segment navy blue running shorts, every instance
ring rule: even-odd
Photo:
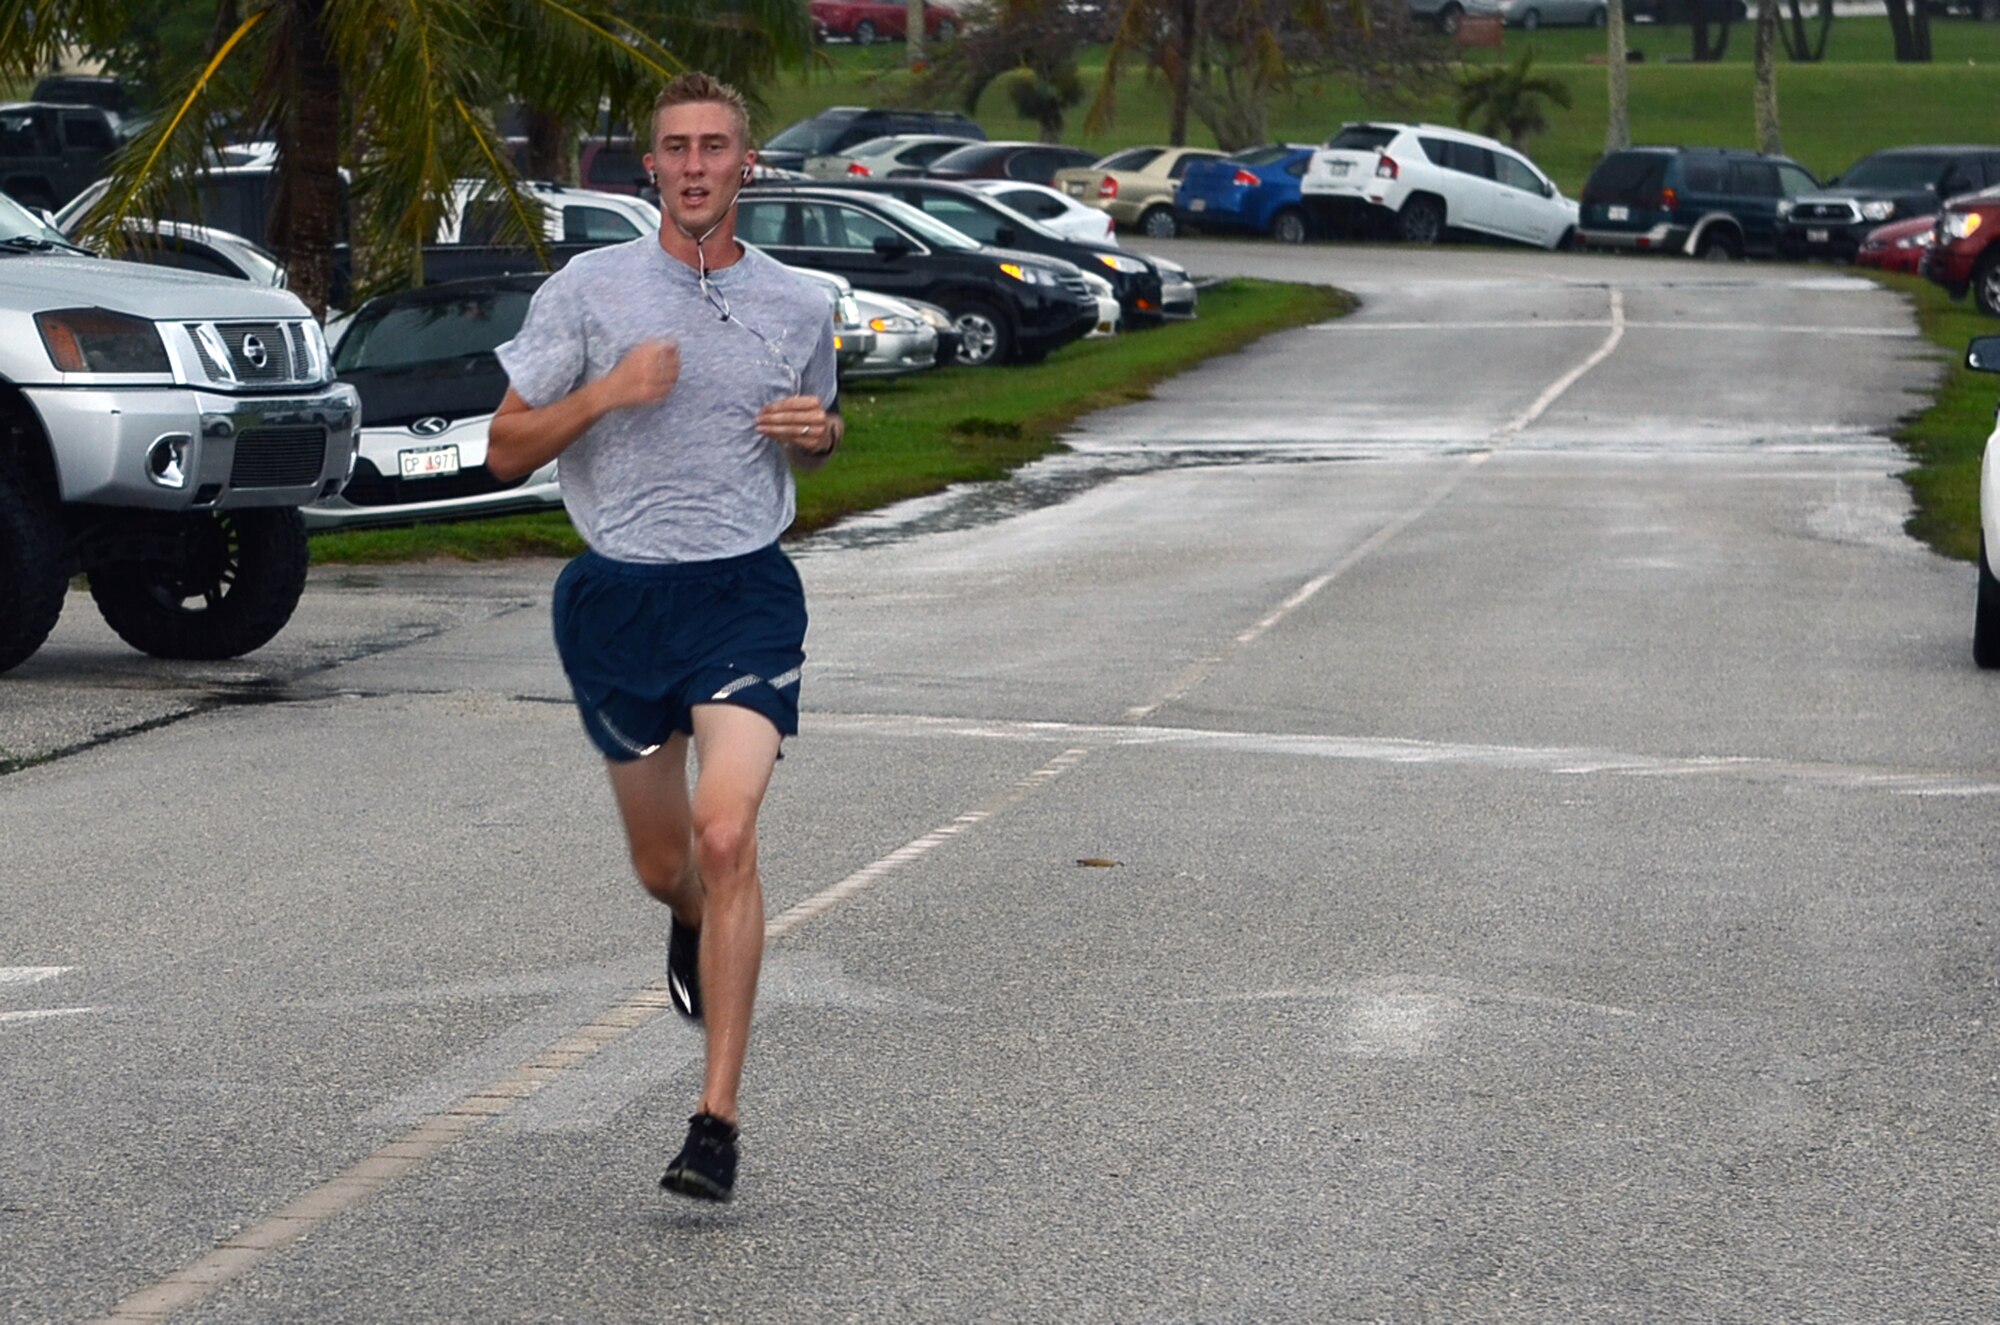
[[[589,550],[565,567],[554,588],[553,617],[555,641],[587,734],[608,760],[629,761],[654,752],[676,732],[692,733],[692,708],[704,703],[726,703],[761,713],[785,736],[795,735],[807,616],[801,582],[789,558],[775,544],[742,556],[702,562],[655,564],[621,562]]]

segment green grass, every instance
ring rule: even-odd
[[[851,384],[842,394],[849,434],[836,459],[818,473],[800,476],[795,536],[822,527],[850,514],[939,491],[956,482],[995,479],[1058,448],[1060,432],[1088,412],[1145,399],[1156,384],[1214,356],[1236,352],[1268,334],[1341,316],[1352,304],[1345,294],[1326,288],[1239,279],[1203,291],[1199,319],[1144,332],[1073,344],[1038,366],[1000,369],[946,368],[891,382]],[[582,550],[581,541],[561,511],[405,528],[316,534],[311,541],[314,563],[375,563],[448,559],[481,560],[529,555],[570,556]]]
[[[1979,497],[1980,471],[1985,442],[1994,425],[1996,403],[2000,403],[2000,377],[1967,369],[1962,361],[1967,343],[1976,336],[2000,333],[2000,326],[1969,301],[1954,303],[1942,290],[1924,279],[1877,274],[1877,279],[1905,294],[1914,304],[1924,336],[1947,352],[1948,368],[1932,404],[1906,422],[1897,435],[1917,463],[1902,476],[1914,495],[1917,511],[1908,524],[1910,533],[1946,555],[1969,561],[1977,556],[1980,532]]]
[[[1936,61],[1926,66],[1891,63],[1887,19],[1837,19],[1826,63],[1779,66],[1780,112],[1787,151],[1821,177],[1843,171],[1865,153],[1900,143],[1990,141],[2000,108],[2000,25],[1942,19],[1933,26]],[[1686,28],[1633,24],[1628,41],[1648,59],[1630,69],[1630,110],[1635,141],[1728,146],[1753,146],[1751,28],[1735,25],[1727,61],[1712,66],[1667,62],[1686,55],[1692,45]],[[1584,61],[1603,48],[1603,34],[1573,29],[1506,33],[1502,59],[1532,47],[1539,67],[1569,85],[1575,104],[1571,110],[1553,109],[1551,131],[1527,144],[1528,151],[1572,197],[1603,150],[1607,108],[1604,68]],[[899,46],[829,47],[815,70],[767,89],[761,127],[769,132],[832,104],[896,104],[909,96]],[[1454,121],[1448,88],[1400,106],[1368,97],[1349,85],[1332,79],[1304,82],[1272,104],[1268,136],[1277,140],[1321,142],[1344,121],[1375,117]],[[1130,144],[1165,141],[1169,102],[1161,81],[1130,72],[1120,85],[1117,120],[1102,132],[1085,132],[1082,107],[1072,114],[1065,141],[1105,151]],[[1033,138],[1034,127],[1016,116],[1003,94],[992,90],[981,103],[979,119],[994,138]],[[1102,48],[1089,48],[1080,59],[1087,85],[1094,91],[1105,61]],[[1213,144],[1198,121],[1191,127],[1191,142]],[[1494,52],[1470,51],[1472,63],[1496,58]]]

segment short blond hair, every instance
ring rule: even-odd
[[[689,71],[676,77],[661,90],[654,104],[652,122],[654,140],[659,136],[659,116],[662,111],[680,105],[698,103],[712,103],[727,106],[734,114],[745,149],[750,146],[750,118],[747,100],[736,88],[702,71]]]

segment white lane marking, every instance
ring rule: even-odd
[[[1580,363],[1554,382],[1525,410],[1498,431],[1494,438],[1496,443],[1519,434],[1535,422],[1581,379],[1614,353],[1626,332],[1623,291],[1615,287],[1610,290],[1610,328],[1606,340]]]
[[[1920,338],[1919,330],[1907,328],[1678,320],[1628,320],[1624,325],[1630,330],[1684,331],[1718,334],[1736,333],[1766,335],[1884,338]],[[1525,331],[1607,329],[1614,323],[1603,319],[1537,319],[1449,322],[1405,322],[1344,319],[1340,322],[1313,326],[1307,329],[1323,333],[1402,332],[1427,332],[1452,333],[1471,331],[1521,332]]]
[[[654,981],[497,1079],[490,1081],[270,1215],[224,1241],[207,1254],[114,1305],[98,1322],[156,1322],[203,1300],[273,1252],[292,1245],[328,1219],[359,1204],[486,1122],[507,1113],[573,1068],[663,1016],[672,1006],[663,981]],[[1025,799],[1087,758],[1090,750],[1073,746],[1006,788],[988,803],[910,842],[766,922],[767,941],[774,941],[988,818]]]
[[[1472,452],[1445,480],[1342,557],[1331,568],[1307,581],[1258,621],[1243,630],[1222,647],[1196,660],[1151,700],[1125,710],[1128,721],[1139,722],[1191,693],[1239,650],[1250,645],[1310,601],[1341,576],[1435,509],[1491,457],[1491,453],[1530,427],[1576,383],[1615,352],[1625,333],[1624,296],[1615,286],[1609,290],[1609,335],[1593,352],[1550,385],[1527,408],[1492,434],[1487,448]]]
[[[1536,772],[1565,777],[1733,778],[1738,780],[1786,782],[1842,790],[1869,790],[1909,796],[1980,797],[2000,795],[2000,775],[1821,763],[1752,756],[1663,756],[1582,748],[1446,742],[1306,733],[1262,733],[1158,725],[1077,723],[886,714],[819,714],[810,719],[812,730],[902,737],[923,736],[1018,741],[1071,740],[1094,746],[1180,745],[1203,751],[1295,758],[1314,758],[1410,766],[1456,766]]]
[[[0,1012],[0,1024],[9,1024],[86,1014],[97,1011],[93,1006],[73,1007]]]
[[[19,967],[0,967],[0,986],[35,984],[58,977],[74,969],[70,966],[23,966]]]

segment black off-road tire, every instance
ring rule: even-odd
[[[66,596],[69,560],[60,513],[52,500],[5,474],[0,474],[0,673],[12,669],[37,651],[59,620]]]
[[[2000,250],[1990,247],[1973,273],[1970,289],[1977,305],[1986,315],[2000,317]]]
[[[1979,560],[1979,582],[1974,624],[1973,651],[1976,664],[1983,669],[2000,669],[2000,577],[1996,577],[1990,562],[1985,541],[1982,535]]]
[[[1181,234],[1182,228],[1172,207],[1164,204],[1156,204],[1145,211],[1139,219],[1138,229],[1150,238],[1175,238]]]
[[[186,660],[218,660],[242,656],[268,643],[289,621],[305,587],[309,555],[304,521],[296,508],[265,508],[223,512],[185,518],[179,535],[184,553],[177,563],[121,561],[90,568],[89,589],[106,623],[131,646],[155,657]]]
[[[1408,243],[1429,245],[1441,242],[1446,230],[1446,211],[1443,203],[1433,196],[1420,194],[1409,199],[1398,214],[1396,228],[1399,238]]]
[[[969,366],[987,366],[1012,362],[1015,356],[1015,337],[1005,313],[995,305],[979,299],[962,299],[951,304],[947,311],[962,336],[956,362]]]

